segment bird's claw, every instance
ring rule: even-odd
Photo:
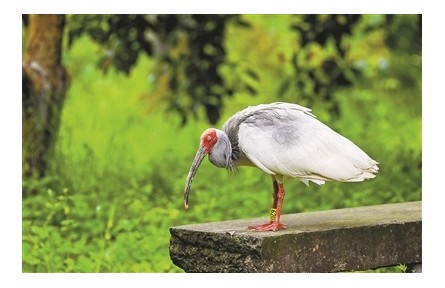
[[[255,232],[270,231],[277,231],[281,229],[286,229],[287,227],[287,225],[276,221],[271,221],[269,222],[264,224],[248,226],[248,229]]]

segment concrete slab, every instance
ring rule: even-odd
[[[173,262],[187,272],[333,272],[349,270],[362,270],[405,263],[420,263],[422,256],[421,226],[422,220],[421,201],[380,205],[283,215],[282,222],[288,225],[287,229],[274,232],[252,232],[246,229],[247,226],[264,223],[267,219],[261,218],[186,225],[171,228],[170,255]]]

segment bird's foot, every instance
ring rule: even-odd
[[[258,232],[265,231],[277,231],[281,229],[286,229],[287,227],[287,225],[276,221],[271,221],[269,222],[264,224],[248,226],[248,230],[249,229],[252,231]]]

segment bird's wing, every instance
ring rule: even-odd
[[[322,185],[325,180],[349,181],[361,181],[365,179],[373,178],[378,170],[377,163],[353,143],[318,120],[311,114],[309,109],[296,105],[284,103],[274,103],[273,105],[264,107],[245,119],[239,126],[239,146],[249,160],[265,172],[273,175],[278,174],[289,177],[297,177],[307,184],[308,180]]]

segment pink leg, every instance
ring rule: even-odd
[[[273,179],[273,184],[274,190],[273,197],[274,199],[273,203],[273,207],[271,210],[271,217],[270,222],[264,224],[249,226],[247,227],[252,231],[258,231],[256,232],[265,231],[276,231],[280,229],[284,229],[287,228],[287,225],[280,222],[282,205],[285,193],[284,191],[284,187],[282,183],[278,183],[277,180]]]

